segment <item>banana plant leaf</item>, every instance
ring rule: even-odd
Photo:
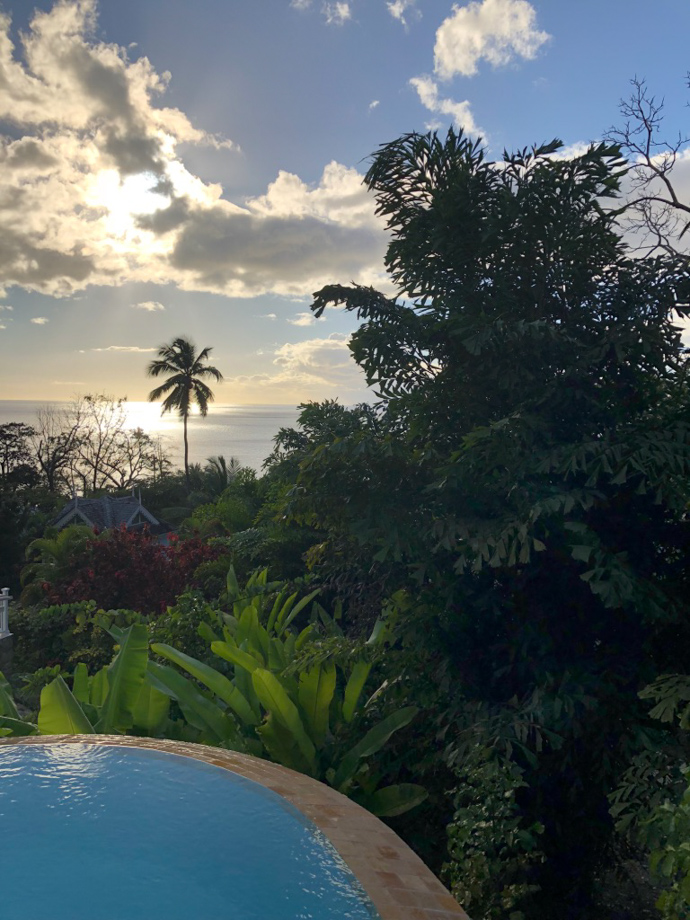
[[[255,657],[250,654],[227,642],[216,641],[211,644],[211,648],[212,652],[225,660],[242,668],[251,674],[259,665]]]
[[[344,694],[342,711],[344,720],[349,723],[353,720],[357,707],[359,701],[372,666],[372,664],[362,659],[355,663],[345,688]]]
[[[20,718],[14,718],[7,716],[0,716],[0,735],[5,736],[12,736],[17,737],[38,734],[38,726],[30,722],[21,720]]]
[[[252,680],[256,693],[265,709],[286,728],[291,732],[299,749],[309,766],[311,772],[316,769],[316,753],[314,745],[308,736],[297,708],[285,691],[277,677],[267,670],[258,668],[252,674]]]
[[[383,747],[394,733],[409,723],[418,712],[417,707],[411,706],[397,711],[388,716],[366,733],[364,737],[345,755],[336,771],[333,782],[334,787],[343,793],[351,782],[360,760],[375,753]]]
[[[299,679],[298,700],[305,717],[312,739],[317,746],[323,744],[329,730],[329,711],[336,687],[336,667],[332,661],[327,661],[312,668],[300,674]]]
[[[145,731],[149,736],[156,736],[162,729],[168,720],[170,705],[170,697],[145,680],[142,685],[136,702],[132,710],[133,726],[138,729]]]
[[[263,723],[256,730],[261,740],[264,750],[262,756],[267,752],[274,761],[297,771],[309,774],[312,770],[310,763],[305,759],[296,742],[293,734],[277,720],[273,714],[269,713]]]
[[[94,728],[87,718],[77,700],[73,695],[62,677],[59,676],[42,689],[40,699],[40,708],[37,721],[39,732],[44,735],[59,734],[94,734]]]
[[[76,699],[82,704],[91,702],[90,685],[88,669],[85,663],[81,662],[75,666],[72,684],[72,692]]]
[[[102,707],[107,697],[108,691],[108,667],[104,666],[91,677],[89,683],[90,703],[98,709]]]
[[[216,703],[204,697],[193,683],[171,667],[150,661],[148,665],[147,680],[154,687],[171,698],[177,701],[187,722],[192,726],[202,732],[203,740],[212,743],[223,743],[235,737],[237,733],[236,727],[228,715],[220,709]]]
[[[168,645],[160,643],[153,643],[150,648],[154,653],[160,655],[178,665],[200,681],[229,706],[245,724],[254,725],[260,721],[255,714],[246,698],[231,682],[227,677],[211,667],[186,654],[179,651]]]
[[[276,635],[281,636],[295,618],[319,593],[319,588],[302,599],[292,607],[298,594],[293,594],[288,600],[276,618]]]
[[[394,817],[402,814],[417,806],[428,797],[428,792],[421,785],[404,783],[384,787],[365,797],[357,799],[358,803],[379,817]]]
[[[133,725],[133,711],[138,699],[145,676],[148,658],[148,632],[146,626],[139,624],[133,624],[120,633],[120,649],[107,670],[108,676],[108,693],[102,708],[99,721],[95,727],[98,732],[107,734],[116,731],[125,731]]]

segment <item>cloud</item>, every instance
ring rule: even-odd
[[[0,303],[0,312],[6,311],[10,311],[10,312],[14,310],[14,307],[11,305],[1,305]]]
[[[262,313],[261,318],[266,318],[272,320],[278,319],[277,318],[277,314],[273,313],[269,313],[267,314],[263,314]]]
[[[30,319],[30,323],[37,325],[46,325],[49,321],[49,319],[45,317],[35,317]]]
[[[312,0],[291,0],[290,5],[292,7],[299,10],[306,10],[311,6]]]
[[[324,390],[337,395],[353,392],[359,399],[365,395],[366,387],[363,372],[354,361],[348,347],[350,335],[335,333],[325,338],[317,338],[298,343],[286,343],[277,348],[274,353],[273,364],[277,369],[275,373],[266,373],[229,378],[226,383],[248,390],[264,390],[278,388],[285,394],[295,394],[296,399],[323,397]]]
[[[327,24],[342,25],[352,17],[351,8],[349,2],[325,2],[322,7],[322,12],[326,19]]]
[[[456,126],[463,129],[466,133],[477,135],[481,134],[485,137],[484,132],[476,123],[472,114],[469,101],[457,102],[450,99],[440,99],[438,86],[433,79],[427,76],[411,78],[409,83],[415,88],[422,103],[432,113],[451,117]],[[428,127],[436,127],[439,125],[432,125]]]
[[[165,310],[165,306],[162,303],[154,301],[146,301],[135,304],[131,304],[132,308],[146,310],[144,311],[152,312],[161,311]]]
[[[110,346],[89,349],[94,352],[119,352],[142,353],[158,352],[158,348],[154,347],[124,346],[112,345]]]
[[[416,0],[389,0],[386,5],[391,16],[401,22],[402,25],[407,28],[408,24],[408,19],[405,14],[408,13],[410,18],[421,19],[421,13],[416,7]]]
[[[288,319],[288,323],[297,326],[303,327],[312,325],[316,322],[316,318],[312,312],[302,312],[297,314],[294,319]],[[318,319],[324,320],[324,316]]]
[[[7,327],[4,323],[0,323],[0,330],[3,330],[7,328]]]
[[[221,185],[203,180],[189,171],[178,152],[182,142],[235,148],[234,143],[196,129],[182,111],[162,105],[170,74],[156,72],[146,57],[130,60],[131,49],[95,40],[96,0],[58,0],[50,11],[36,11],[17,49],[12,45],[9,17],[0,13],[0,118],[12,123],[12,133],[0,138],[0,200],[0,291],[13,285],[52,296],[71,296],[91,285],[119,286],[125,283],[175,284],[180,289],[246,297],[267,293],[305,296],[329,281],[381,284],[386,232],[357,171],[335,163],[328,164],[318,184],[309,187],[297,175],[281,172],[264,194],[240,205],[225,199]],[[334,22],[350,15],[349,3],[326,4]]]
[[[379,100],[374,100],[369,104],[368,109],[370,111],[372,111],[379,106],[380,102]]]
[[[436,74],[442,79],[447,80],[458,74],[462,76],[471,76],[477,73],[477,65],[482,58],[495,67],[506,65],[517,57],[529,60],[534,58],[539,49],[550,37],[547,33],[536,28],[536,12],[530,3],[524,0],[475,0],[464,6],[454,6],[452,15],[443,22],[437,31],[434,53]]]

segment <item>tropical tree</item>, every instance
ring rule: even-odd
[[[690,501],[690,414],[688,367],[677,322],[689,314],[688,262],[671,254],[633,258],[620,233],[619,187],[628,167],[615,144],[594,146],[578,157],[557,159],[557,141],[489,164],[479,144],[451,131],[445,141],[434,134],[405,136],[379,149],[365,179],[392,234],[386,262],[401,301],[361,286],[330,285],[317,293],[313,309],[318,317],[330,304],[341,304],[361,321],[349,348],[383,402],[388,424],[334,437],[300,458],[296,483],[285,493],[283,513],[326,534],[317,558],[328,587],[338,579],[341,546],[382,567],[388,589],[400,586],[396,626],[409,654],[405,696],[439,693],[432,706],[439,738],[446,738],[445,763],[456,773],[449,876],[453,891],[474,916],[488,918],[523,915],[583,917],[592,867],[600,866],[613,829],[607,798],[641,751],[674,741],[653,739],[637,692],[662,673],[690,674],[688,627],[687,507]],[[497,822],[499,799],[505,849],[490,855],[476,830],[481,822]],[[490,899],[515,885],[509,908]]]
[[[202,417],[207,415],[209,402],[214,401],[214,395],[203,379],[213,377],[218,382],[224,378],[219,369],[205,364],[212,350],[209,346],[197,353],[193,343],[182,337],[178,337],[170,343],[159,347],[158,358],[150,363],[147,369],[147,375],[154,377],[169,375],[164,383],[149,393],[148,401],[155,401],[165,396],[162,405],[162,414],[175,410],[183,420],[184,442],[184,467],[187,484],[189,488],[188,431],[188,419],[191,408],[194,404],[198,405]]]

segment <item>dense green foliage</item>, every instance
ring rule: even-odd
[[[452,131],[446,137],[407,135],[377,151],[365,180],[391,230],[387,264],[398,298],[365,287],[332,285],[315,294],[314,312],[339,304],[360,320],[350,346],[380,402],[346,408],[333,401],[303,405],[298,428],[281,430],[262,478],[216,460],[189,470],[186,482],[162,476],[149,488],[155,507],[225,555],[196,568],[147,628],[154,660],[145,647],[143,621],[106,623],[122,648],[107,673],[129,688],[121,700],[103,694],[114,682],[74,666],[80,642],[68,608],[26,613],[27,633],[54,617],[46,628],[60,654],[38,661],[73,673],[71,690],[61,674],[39,673],[47,708],[38,728],[65,724],[159,733],[246,750],[316,775],[385,815],[428,798],[396,824],[477,920],[603,917],[590,897],[603,866],[647,850],[663,889],[659,907],[670,920],[689,915],[686,775],[690,655],[689,591],[690,413],[686,358],[676,321],[689,315],[690,281],[685,261],[671,256],[632,258],[621,236],[616,194],[627,167],[615,146],[599,145],[572,159],[558,159],[558,142],[488,163],[480,146]],[[6,731],[20,731],[9,694],[0,687]],[[38,565],[63,564],[47,543]],[[95,618],[88,640],[100,655]]]
[[[685,264],[671,258],[631,259],[616,229],[616,211],[604,209],[624,169],[616,148],[599,146],[572,160],[553,159],[557,144],[507,157],[499,167],[486,161],[479,146],[450,132],[445,142],[434,135],[405,137],[380,149],[366,178],[393,233],[386,264],[405,301],[392,300],[368,288],[331,286],[316,294],[315,312],[341,303],[362,321],[352,340],[352,353],[384,400],[371,423],[302,452],[295,485],[285,496],[284,512],[328,534],[316,567],[328,583],[339,583],[344,555],[366,586],[407,587],[417,600],[401,627],[416,634],[442,674],[452,674],[448,690],[440,683],[435,709],[449,760],[460,763],[467,742],[495,751],[506,778],[522,777],[513,795],[524,828],[544,827],[537,844],[545,859],[525,861],[521,888],[528,916],[585,916],[589,871],[600,861],[614,829],[606,798],[648,738],[647,715],[636,694],[662,671],[687,669],[687,524],[690,448],[685,359],[674,317],[685,315],[689,292]],[[456,834],[453,849],[459,879],[476,843]],[[476,898],[475,916],[490,916],[496,893]],[[488,879],[525,849],[517,837],[515,855],[499,854]]]

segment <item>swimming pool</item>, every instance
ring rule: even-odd
[[[275,763],[236,752],[186,742],[115,735],[58,735],[0,739],[0,765],[10,750],[53,747],[66,748],[76,745],[104,745],[118,750],[131,748],[179,755],[185,761],[197,761],[245,778],[274,793],[327,838],[367,893],[382,920],[468,920],[467,915],[419,857],[385,824],[369,812],[327,785]],[[110,920],[124,920],[111,911],[99,913],[96,904],[109,906],[119,881],[107,872],[107,860],[99,857],[98,894],[86,901],[81,886],[70,893],[70,920],[97,920],[104,915]],[[39,868],[30,853],[17,853],[20,878],[28,891],[39,875]],[[0,919],[7,920],[5,892],[8,873],[4,856],[13,846],[8,837],[4,836],[0,851],[0,870],[3,882],[0,897]],[[51,911],[34,916],[24,908],[21,920],[42,920],[62,917],[53,911],[55,899],[51,896]],[[225,914],[213,915],[196,911],[186,920],[223,920]],[[148,920],[158,920],[155,912]],[[0,819],[0,827],[5,828],[4,819]]]
[[[379,916],[358,882],[323,834],[282,797],[252,781],[210,764],[160,751],[82,743],[7,747],[0,752],[0,826],[3,832],[2,875],[2,920],[130,920],[327,920],[370,920]]]

